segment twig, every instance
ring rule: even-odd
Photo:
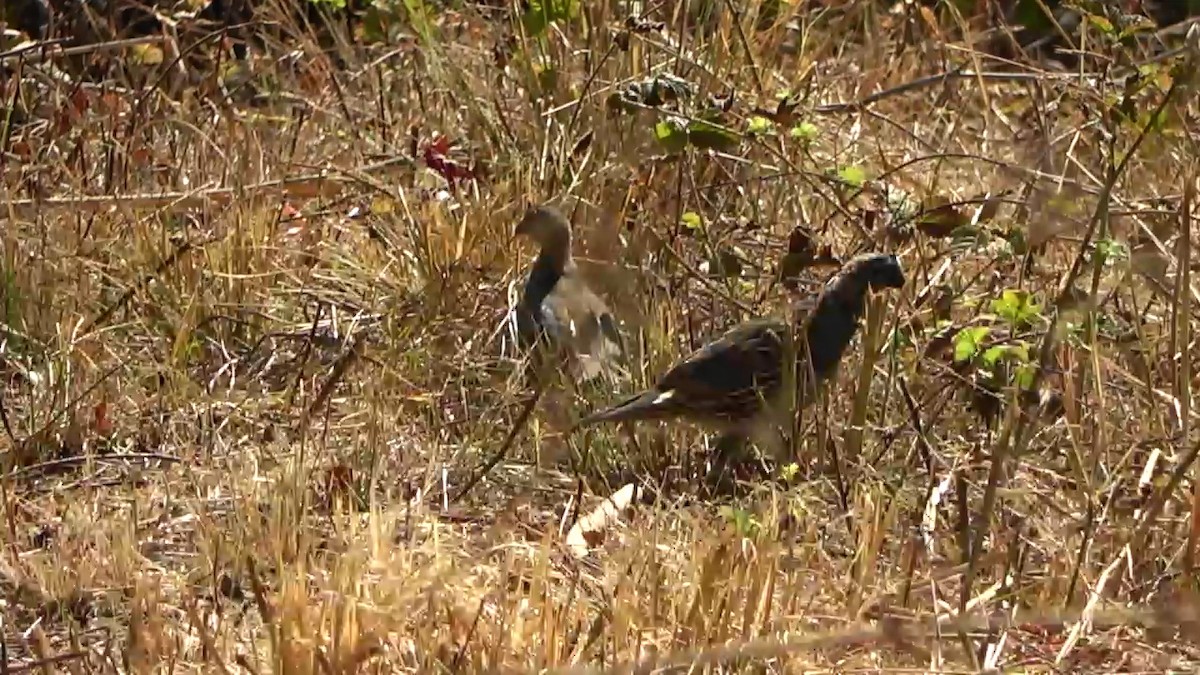
[[[914,639],[952,631],[970,632],[1008,630],[1020,627],[1036,627],[1060,629],[1079,618],[1082,612],[1052,610],[1035,615],[1026,615],[1018,621],[1008,614],[1000,613],[978,616],[963,615],[934,617],[905,624],[897,616],[882,616],[877,627],[855,627],[787,638],[773,637],[737,641],[724,645],[704,647],[619,663],[607,669],[584,666],[567,667],[550,670],[551,675],[587,675],[602,673],[639,673],[664,672],[696,666],[716,666],[749,660],[782,659],[799,652],[831,649],[859,645],[882,644],[911,649]],[[1180,625],[1194,622],[1195,603],[1179,607],[1132,609],[1121,608],[1093,613],[1092,623],[1106,626],[1127,625]]]
[[[178,457],[155,453],[125,453],[121,454],[85,455],[57,459],[39,463],[15,469],[2,477],[6,480],[15,479],[27,474],[45,470],[66,467],[92,461],[158,460],[177,464],[183,460]]]
[[[827,104],[814,107],[816,113],[834,113],[855,111],[883,100],[954,79],[969,79],[1008,82],[1081,79],[1104,79],[1111,82],[1120,81],[1139,72],[1140,67],[1164,61],[1187,51],[1188,47],[1183,46],[1167,50],[1137,63],[1109,74],[1095,73],[1066,73],[979,71],[968,70],[965,65],[954,69],[916,79],[877,92],[857,101]],[[1183,32],[1199,19],[1191,19],[1181,24],[1164,29],[1155,34],[1160,37]]]
[[[336,386],[343,378],[351,366],[358,361],[361,356],[367,333],[363,332],[357,337],[352,345],[339,358],[330,374],[323,383],[312,403],[306,409],[299,420],[298,429],[304,430],[315,412],[327,402]]]
[[[183,209],[214,204],[225,204],[248,197],[282,193],[294,198],[305,198],[309,196],[323,196],[323,192],[330,191],[349,179],[332,175],[339,172],[350,176],[354,173],[366,174],[397,166],[412,166],[411,158],[400,156],[351,170],[332,168],[315,173],[270,180],[234,188],[214,188],[184,192],[165,192],[154,194],[127,194],[14,200],[4,203],[15,214],[38,214],[51,209],[70,209],[79,211],[92,212],[111,207],[122,206],[129,208],[155,209],[169,207]]]
[[[114,301],[81,327],[77,334],[84,336],[90,334],[94,328],[105,322],[117,311],[126,305],[138,290],[142,288],[172,266],[196,245],[191,241],[184,241],[151,272],[127,289]],[[209,240],[200,245],[204,246],[214,240]]]
[[[538,402],[548,386],[549,378],[541,377],[532,395],[528,398],[501,447],[494,453],[451,499],[451,503],[456,503],[460,501],[501,461],[506,457],[516,438],[526,425]]]
[[[16,60],[22,60],[28,63],[36,63],[54,58],[76,56],[101,51],[113,50],[133,46],[166,42],[166,38],[162,36],[146,36],[140,37],[65,48],[61,47],[60,42],[56,40],[40,42],[20,46],[14,49],[0,53],[0,64]]]
[[[118,363],[110,368],[82,392],[51,416],[44,424],[31,434],[20,444],[23,449],[31,440],[40,436],[60,421],[63,416],[70,410],[74,409],[77,404],[89,395],[122,367],[125,363]]]
[[[80,660],[86,658],[88,652],[84,651],[73,651],[36,660],[28,663],[17,665],[10,665],[3,663],[3,673],[16,675],[16,674],[45,669],[48,666],[61,664],[70,661]]]

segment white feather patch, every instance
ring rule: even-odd
[[[670,390],[663,393],[656,397],[652,403],[652,405],[656,405],[662,403],[671,399],[675,394],[675,390]]]

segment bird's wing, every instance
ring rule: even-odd
[[[623,338],[618,328],[614,317],[610,312],[606,311],[599,315],[599,322],[601,331],[611,344],[615,346],[620,356],[624,358],[626,354],[624,342]]]
[[[515,310],[519,338],[523,346],[527,348],[532,347],[536,342],[544,341],[556,346],[563,344],[571,339],[571,333],[569,324],[564,324],[561,318],[551,305],[544,302],[535,307],[523,302],[518,304]]]
[[[764,394],[769,397],[780,380],[781,359],[788,330],[786,324],[768,319],[761,319],[740,325],[687,357],[668,371],[653,388],[636,394],[613,406],[582,418],[576,426],[608,422],[680,417],[717,424],[736,423],[754,416],[762,407]]]
[[[624,352],[622,341],[615,320],[605,304],[586,284],[577,274],[567,273],[559,281],[544,303],[562,325],[570,326],[573,345],[578,353],[600,358],[607,358]]]
[[[738,417],[748,414],[761,405],[761,397],[780,383],[782,360],[788,339],[788,329],[785,324],[771,319],[759,319],[738,326],[726,332],[722,337],[691,354],[664,375],[655,388],[662,394],[668,395],[674,406],[693,414],[723,417]]]

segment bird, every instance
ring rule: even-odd
[[[795,394],[794,404],[802,407],[812,400],[819,386],[834,373],[856,332],[865,309],[868,291],[903,287],[906,279],[897,256],[889,253],[866,253],[847,261],[815,297],[807,298],[792,306],[792,322],[771,318],[759,318],[737,325],[670,368],[653,386],[603,410],[585,416],[575,424],[575,429],[606,422],[626,423],[651,420],[686,420],[729,436],[760,437],[764,423],[777,421],[773,416],[789,410],[792,390]],[[784,386],[790,379],[797,388]]]
[[[573,362],[579,382],[591,380],[624,358],[625,348],[616,320],[604,301],[591,289],[583,278],[572,256],[572,233],[570,220],[557,208],[547,203],[527,209],[515,229],[515,236],[527,238],[537,244],[540,250],[531,267],[515,310],[518,343],[525,349],[532,349],[538,362],[544,364],[547,355],[556,363]]]

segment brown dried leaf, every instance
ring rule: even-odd
[[[946,237],[959,228],[971,224],[971,219],[958,206],[939,199],[937,205],[923,210],[916,220],[917,229],[928,236],[937,238]]]
[[[109,413],[109,407],[107,401],[102,400],[93,407],[93,429],[98,435],[106,437],[112,434],[114,428],[114,424]]]
[[[945,40],[939,26],[937,19],[930,7],[921,5],[919,9],[923,21],[931,33],[940,41]]]

